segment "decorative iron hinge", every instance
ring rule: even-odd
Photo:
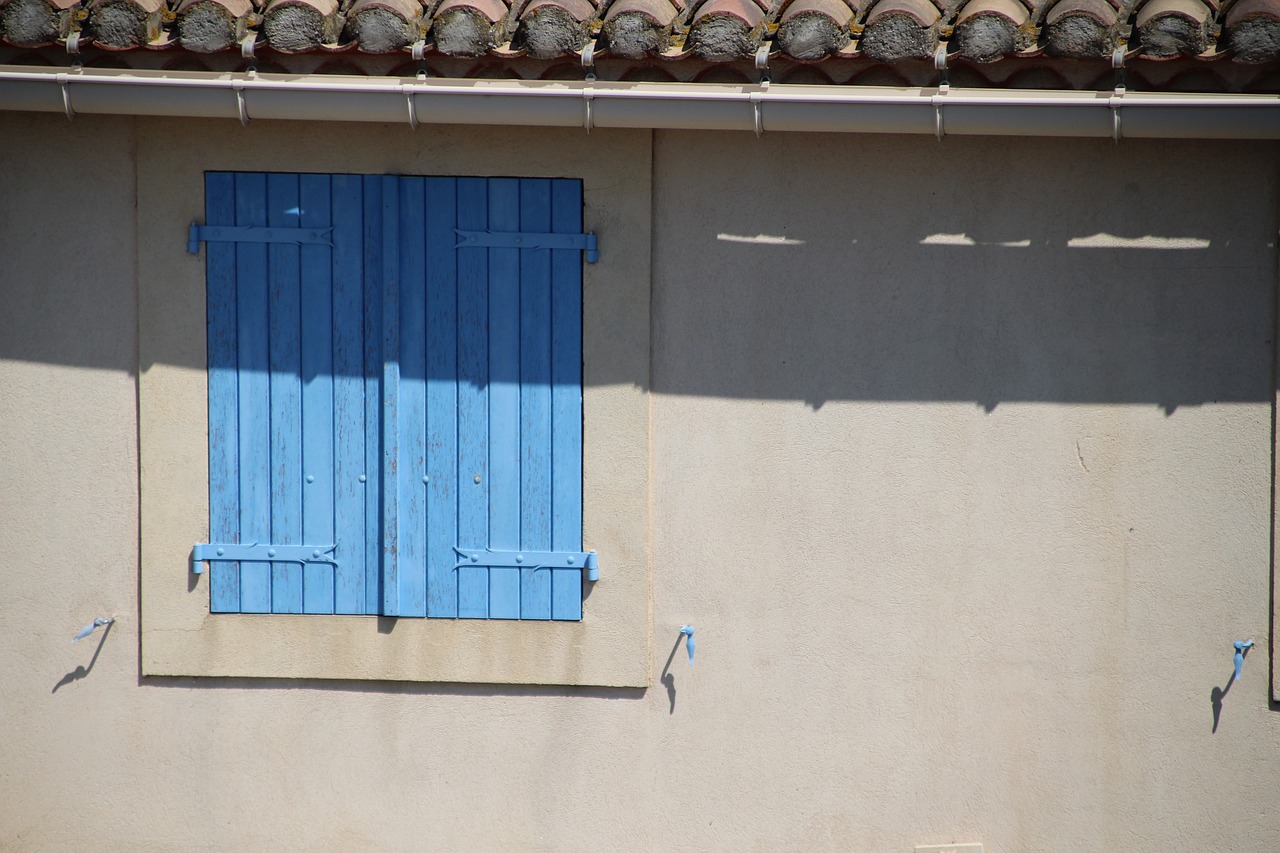
[[[537,569],[565,568],[570,569],[586,569],[588,581],[596,581],[600,578],[596,551],[578,552],[499,551],[484,549],[461,549],[454,547],[459,560],[455,565],[455,569],[465,566],[490,567],[503,567]]]
[[[554,233],[518,232],[464,231],[455,229],[458,239],[457,247],[515,248],[520,249],[574,249],[584,251],[586,263],[595,263],[599,257],[596,235],[592,232],[577,234]]]
[[[203,543],[194,545],[190,558],[192,574],[203,573],[203,561],[245,562],[285,562],[305,564],[328,564],[336,567],[338,562],[329,556],[336,549],[336,545],[282,545],[256,544],[248,545],[225,543]]]
[[[192,254],[198,254],[200,242],[234,242],[311,244],[332,245],[331,236],[332,228],[303,228],[240,226],[222,226],[200,225],[192,222],[189,228],[187,251]]]

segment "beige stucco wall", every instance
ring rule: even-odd
[[[1280,847],[1280,716],[1268,706],[1276,150],[1268,145],[1000,140],[657,133],[652,139],[652,374],[597,376],[595,390],[649,388],[653,687],[645,689],[140,677],[136,258],[173,248],[136,244],[134,153],[174,136],[162,121],[0,116],[0,720],[0,848],[26,849],[762,849],[897,851],[931,841],[983,841],[989,850],[1265,850]],[[388,130],[315,127],[359,165]],[[577,136],[494,130],[471,137],[479,144],[578,145]],[[1213,691],[1228,684],[1232,639],[1260,642],[1222,703],[1215,734]],[[122,615],[104,642],[66,643],[96,613]],[[674,644],[681,623],[697,626],[698,662],[691,670]],[[256,143],[298,136],[256,124]]]

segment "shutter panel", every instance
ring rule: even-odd
[[[360,187],[349,180],[319,176],[208,173],[206,178],[207,222],[212,225],[334,228],[331,245],[270,242],[207,242],[211,543],[197,548],[211,563],[211,611],[290,613],[367,612],[365,551],[371,494],[366,483],[366,371],[360,304]],[[217,560],[219,548],[241,562]]]
[[[384,612],[404,616],[574,620],[581,619],[582,565],[581,360],[581,249],[458,246],[457,231],[581,233],[581,183],[574,181],[537,179],[399,178],[395,214],[401,228],[394,280],[395,306],[383,313],[400,317],[398,336],[384,336],[397,367],[395,393],[384,387],[384,413],[384,443],[399,448],[382,473],[399,481],[384,485],[384,524],[391,525],[384,549]],[[394,523],[385,508],[395,500]]]
[[[380,613],[397,616],[576,620],[582,617],[582,540],[581,247],[543,248],[547,234],[581,235],[582,184],[571,180],[208,173],[207,196],[211,544],[198,546],[192,557],[210,559],[212,612]],[[297,228],[330,231],[332,244],[286,242]],[[458,247],[458,231],[492,232],[483,244]]]

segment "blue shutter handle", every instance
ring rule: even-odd
[[[1246,651],[1254,645],[1254,641],[1251,639],[1246,641],[1237,641],[1233,644],[1235,649],[1234,660],[1234,675],[1233,680],[1239,680],[1241,677],[1245,654]]]
[[[680,628],[680,633],[686,636],[686,644],[688,655],[688,662],[691,667],[694,663],[694,658],[696,647],[694,636],[694,626],[686,625]]]
[[[71,642],[73,644],[89,636],[99,627],[109,625],[115,621],[114,613],[111,617],[105,618],[99,617],[94,619],[94,621],[80,630],[73,638]]]

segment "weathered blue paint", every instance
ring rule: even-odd
[[[329,243],[224,243],[209,246],[210,423],[211,447],[211,533],[224,552],[213,559],[213,611],[343,613],[485,618],[580,620],[583,569],[595,576],[595,554],[582,551],[581,256],[576,248],[457,246],[458,231],[574,236],[581,233],[581,184],[575,181],[375,177],[276,174],[210,176],[207,219],[241,226],[324,230]]]
[[[398,235],[400,291],[399,336],[399,462],[397,467],[399,511],[399,616],[426,617],[426,540],[427,518],[426,493],[429,482],[425,482],[427,458],[426,437],[427,424],[425,371],[426,363],[426,333],[425,178],[399,178],[398,182],[399,196],[399,231]]]
[[[244,243],[236,246],[239,404],[239,466],[238,470],[240,522],[239,542],[269,542],[271,534],[270,482],[271,462],[269,347],[269,319],[270,315],[267,244]],[[266,175],[238,173],[235,177],[236,224],[255,226],[266,226]],[[251,563],[240,566],[240,600],[238,609],[242,612],[271,612],[271,565]]]
[[[428,178],[424,243],[426,250],[427,315],[426,328],[427,441],[427,613],[428,617],[456,617],[458,613],[458,573],[450,562],[458,539],[459,450],[458,437],[460,385],[468,381],[459,375],[458,255],[449,237],[457,222],[457,180],[449,178]]]
[[[489,425],[489,251],[481,248],[457,249],[458,279],[458,523],[456,542],[481,544],[489,542],[489,508],[490,486],[488,445]],[[458,568],[458,595],[457,616],[466,618],[485,618],[489,616],[488,570],[484,568]],[[482,228],[488,225],[488,181],[476,178],[463,178],[457,180],[457,220],[460,227]]]
[[[302,476],[303,505],[302,542],[335,542],[335,435],[338,425],[335,419],[333,248],[325,245],[303,245],[300,249],[301,277],[300,332],[301,336]],[[302,175],[299,179],[299,217],[302,227],[326,228],[331,226],[331,181],[326,175]],[[335,571],[329,566],[306,564],[303,568],[303,613],[334,613]]]
[[[271,530],[267,541],[280,545],[301,544],[302,506],[301,335],[301,267],[299,246],[291,244],[273,244],[268,247],[269,329],[270,495]],[[291,174],[269,174],[267,178],[268,202],[268,223],[273,226],[297,227],[299,200],[298,176]],[[302,565],[286,562],[276,562],[271,565],[272,584],[271,613],[301,613],[303,601]]]
[[[490,459],[489,546],[496,549],[520,549],[521,490],[520,425],[520,305],[520,249],[494,248],[489,250],[489,455]],[[501,231],[519,231],[520,181],[513,179],[489,179],[489,229]],[[517,569],[494,568],[489,571],[489,618],[519,619],[520,615],[520,575]]]
[[[210,515],[210,537],[212,541],[236,542],[239,532],[239,428],[238,412],[236,248],[234,244],[219,243],[208,245],[206,262]],[[240,567],[233,563],[212,563],[210,569],[210,612],[238,612],[240,597]],[[235,219],[235,190],[233,176],[225,173],[207,173],[206,178],[206,218],[213,223],[233,223]]]
[[[582,263],[576,250],[551,250],[551,322],[552,333],[551,366],[552,430],[551,439],[552,477],[551,513],[552,549],[559,551],[574,551],[582,548],[583,513],[582,424]],[[556,180],[551,187],[551,231],[572,234],[582,231],[582,183],[574,180]],[[552,619],[580,621],[582,613],[582,571],[578,569],[553,569],[552,574]]]
[[[365,390],[364,283],[362,278],[364,235],[362,178],[338,174],[331,179],[332,219],[335,224],[332,267],[334,472],[334,521],[337,567],[334,580],[334,612],[348,614],[366,613],[366,546],[370,537],[366,501],[376,505],[376,492],[367,483]]]

